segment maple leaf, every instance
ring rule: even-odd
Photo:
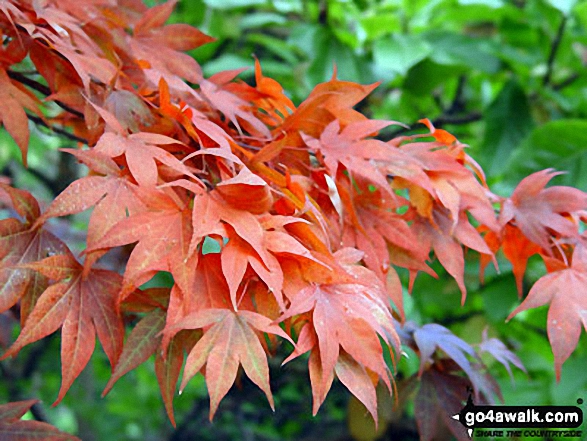
[[[535,243],[530,241],[517,227],[507,223],[499,234],[492,231],[487,232],[484,239],[493,253],[496,253],[501,248],[505,256],[512,265],[512,272],[515,278],[518,295],[521,299],[523,292],[523,278],[526,270],[528,259],[534,255],[540,253],[541,247]],[[484,269],[491,259],[489,255],[482,255],[480,263],[480,277],[483,282]]]
[[[232,206],[236,208],[252,212],[254,214],[261,214],[270,210],[273,204],[273,200],[269,186],[261,177],[251,172],[247,167],[243,167],[235,177],[224,180],[217,185],[216,188],[223,198]]]
[[[438,324],[432,323],[424,325],[413,332],[413,338],[420,353],[420,361],[419,376],[423,375],[427,366],[432,362],[432,356],[437,349],[441,349],[468,377],[474,388],[477,398],[481,398],[481,394],[491,400],[495,394],[501,398],[498,386],[483,372],[484,366],[473,348],[446,328]],[[410,323],[408,329],[414,327]],[[468,357],[472,358],[475,361],[471,362]]]
[[[0,66],[0,100],[4,103],[0,108],[0,121],[8,132],[13,138],[21,151],[24,165],[26,166],[27,162],[27,157],[29,137],[28,118],[25,111],[25,108],[42,118],[42,114],[39,109],[39,101],[36,97],[21,86],[19,87],[10,80],[5,69]]]
[[[166,313],[159,309],[154,309],[140,320],[132,330],[123,347],[122,351],[110,378],[101,396],[104,396],[108,393],[118,379],[147,360],[155,351],[160,344],[161,340],[160,334],[165,324]]]
[[[470,439],[464,426],[452,418],[453,415],[458,414],[463,407],[463,403],[467,389],[471,384],[466,378],[437,369],[429,369],[422,374],[420,388],[414,402],[414,413],[421,441],[429,441],[448,438],[450,434],[446,433],[446,428],[459,441],[466,441]]]
[[[457,141],[456,137],[448,132],[442,129],[436,129],[433,124],[428,118],[424,118],[417,121],[426,125],[430,131],[430,134],[439,142],[447,145],[451,145]]]
[[[104,252],[89,252],[89,250],[96,249],[96,245],[113,226],[127,217],[134,215],[145,210],[145,205],[138,196],[138,187],[125,177],[120,169],[111,158],[95,150],[83,150],[62,149],[64,151],[72,154],[96,173],[106,176],[91,175],[76,180],[58,195],[38,221],[38,223],[44,222],[47,218],[75,214],[94,206],[88,226],[87,245],[88,249],[85,264],[86,272]]]
[[[23,441],[27,440],[40,439],[48,441],[80,441],[80,439],[72,435],[63,432],[45,422],[30,420],[23,420],[19,419],[39,400],[28,400],[24,401],[12,402],[0,405],[0,438],[4,441]]]
[[[505,367],[513,383],[513,374],[510,365],[511,364],[515,366],[524,372],[527,372],[524,366],[518,356],[507,348],[505,344],[500,340],[496,338],[487,338],[487,327],[483,332],[483,340],[478,347],[480,352],[484,352],[491,355],[500,363]]]
[[[160,134],[141,132],[124,136],[110,132],[106,132],[100,138],[94,149],[94,150],[112,158],[120,156],[124,154],[130,173],[136,180],[139,185],[146,187],[154,187],[157,183],[159,175],[156,160],[178,172],[193,177],[197,182],[198,180],[183,163],[172,154],[157,145],[162,145],[177,144],[177,140]]]
[[[336,79],[336,70],[329,81],[317,85],[303,102],[284,121],[280,128],[284,132],[292,131],[305,133],[313,138],[319,138],[325,127],[334,120],[339,120],[341,128],[352,122],[367,121],[366,117],[352,108],[377,87],[377,84],[363,85]]]
[[[385,161],[399,175],[411,176],[422,172],[417,163],[410,157],[399,150],[381,141],[374,139],[365,139],[366,136],[371,135],[392,124],[399,124],[393,121],[387,121],[371,120],[355,122],[348,125],[341,130],[339,120],[334,120],[326,126],[318,139],[302,134],[305,142],[313,151],[322,156],[325,165],[331,176],[336,176],[341,163],[352,176],[356,175],[375,183],[379,188],[391,192],[384,169],[376,165],[375,161]],[[392,164],[402,164],[396,167]]]
[[[282,120],[295,110],[295,105],[284,92],[282,87],[278,82],[271,78],[267,77],[262,74],[261,67],[258,59],[255,58],[255,73],[256,89],[264,96],[260,99],[257,102],[261,108],[265,110],[272,117],[274,121],[282,122]]]
[[[564,215],[587,209],[587,193],[571,187],[557,186],[545,188],[546,184],[555,176],[562,174],[551,169],[546,169],[532,174],[521,181],[513,192],[511,197],[504,201],[499,220],[502,226],[510,222],[514,222],[521,232],[532,242],[538,245],[551,255],[550,231],[561,237],[578,237],[578,225]]]
[[[563,364],[575,349],[578,343],[581,332],[581,324],[587,332],[587,301],[585,294],[587,287],[587,257],[579,245],[574,252],[571,266],[548,274],[540,278],[532,287],[526,298],[507,318],[508,321],[517,314],[528,309],[539,307],[546,304],[550,304],[547,319],[547,332],[554,356],[554,362],[557,382],[560,378]]]
[[[0,184],[0,192],[5,192],[9,197],[10,204],[23,219],[23,224],[15,219],[7,219],[0,221],[0,312],[4,312],[21,300],[21,320],[23,324],[39,296],[48,286],[48,279],[37,272],[22,266],[55,254],[60,254],[66,252],[66,246],[56,237],[45,229],[32,227],[40,215],[39,205],[31,194],[23,190],[15,189],[4,184]]]
[[[271,221],[273,216],[263,217],[241,209],[234,208],[224,203],[223,198],[215,191],[196,194],[193,204],[192,219],[193,233],[188,254],[192,253],[207,235],[217,235],[229,239],[227,244],[222,249],[221,254],[222,270],[228,284],[233,308],[238,309],[237,291],[249,264],[254,271],[268,286],[283,310],[282,287],[284,275],[276,255],[287,254],[318,262],[310,252],[302,244],[283,229],[283,225]],[[295,219],[295,223],[304,223],[299,219]],[[278,215],[274,219],[281,219]]]
[[[278,335],[293,343],[288,335],[277,325],[273,324],[270,319],[254,312],[242,310],[237,312],[227,309],[207,309],[190,314],[172,327],[176,329],[204,329],[204,334],[188,355],[185,366],[180,390],[184,389],[188,381],[206,364],[206,381],[210,397],[210,419],[212,419],[221,400],[226,394],[235,380],[239,364],[243,366],[245,373],[266,395],[272,409],[274,405],[269,383],[269,373],[266,356],[256,331],[264,332]]]
[[[94,350],[96,333],[112,366],[115,366],[121,351],[124,332],[121,318],[117,311],[117,302],[122,280],[118,274],[108,270],[92,269],[87,276],[83,277],[83,266],[69,253],[52,256],[39,261],[22,265],[22,267],[34,270],[57,282],[49,286],[40,296],[25,323],[18,338],[8,350],[3,354],[2,359],[15,355],[25,346],[38,340],[52,333],[61,327],[61,338],[62,384],[55,404],[59,403],[75,379],[87,364]]]
[[[184,330],[175,335],[171,340],[167,346],[167,353],[158,354],[155,360],[155,371],[166,410],[171,422],[175,426],[175,421],[172,402],[176,390],[184,359],[184,352],[190,352],[201,335],[201,331],[194,331]]]
[[[270,133],[266,125],[251,112],[248,103],[237,95],[229,91],[221,84],[215,84],[212,80],[201,80],[200,84],[202,95],[213,108],[221,112],[229,121],[233,123],[240,133],[242,134],[241,124],[246,124],[246,127],[253,135],[263,137],[269,137]]]
[[[126,37],[126,42],[130,49],[129,57],[139,64],[148,79],[156,85],[161,78],[178,90],[182,90],[188,93],[194,93],[181,77],[197,85],[203,79],[201,68],[194,58],[179,51],[196,48],[215,39],[206,35],[194,27],[183,24],[164,25],[166,21],[171,14],[177,1],[174,0],[149,8],[134,25],[135,38]]]
[[[176,281],[186,293],[192,284],[193,274],[192,269],[197,261],[197,254],[192,254],[187,251],[192,235],[191,214],[189,208],[184,206],[170,196],[158,190],[141,187],[139,195],[149,209],[124,218],[118,222],[109,230],[107,234],[87,249],[88,252],[115,247],[137,242],[129,258],[125,272],[121,296],[122,300],[136,288],[150,279],[158,271],[169,271],[173,274]]]
[[[435,210],[433,214],[434,226],[427,220],[419,219],[415,221],[412,227],[422,245],[428,249],[433,249],[436,256],[446,270],[456,281],[461,292],[461,304],[464,304],[466,297],[466,287],[464,281],[464,274],[465,262],[462,244],[483,254],[493,257],[493,253],[476,229],[470,223],[465,212],[460,214],[458,222],[455,227],[446,211]]]
[[[344,268],[350,272],[356,283],[311,284],[298,292],[291,300],[291,305],[279,319],[281,321],[291,317],[307,313],[309,322],[302,329],[299,336],[296,350],[284,361],[287,362],[307,351],[312,350],[309,363],[314,402],[312,411],[316,414],[330,387],[335,369],[343,371],[345,385],[354,393],[358,384],[364,384],[363,369],[373,372],[382,379],[389,388],[389,372],[383,357],[383,349],[380,342],[380,337],[390,346],[399,351],[399,338],[394,327],[390,310],[384,299],[387,297],[380,281],[371,271],[356,265],[348,265]],[[376,407],[373,400],[374,386],[371,382],[372,391],[357,395],[377,421]],[[341,365],[337,365],[345,352],[355,361],[344,358]],[[349,250],[339,252],[337,257],[344,260]]]

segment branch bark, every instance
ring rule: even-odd
[[[33,115],[27,114],[28,119],[37,125],[44,127],[68,139],[85,144],[88,144],[88,141],[85,139],[77,136],[65,130],[58,127],[48,125],[45,121],[38,117]]]
[[[22,84],[42,94],[46,97],[52,94],[50,88],[26,76],[19,72],[8,70],[7,73],[9,78]],[[60,107],[73,115],[80,118],[84,118],[84,114],[62,102],[56,99],[55,103]]]
[[[563,16],[554,39],[551,46],[547,62],[547,70],[543,78],[543,85],[546,86],[551,84],[552,75],[553,71],[554,61],[563,36],[567,21],[567,17]]]

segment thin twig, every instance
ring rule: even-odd
[[[465,106],[464,97],[463,99],[465,85],[466,81],[466,75],[461,75],[458,79],[457,87],[455,93],[453,100],[450,107],[443,113],[446,115],[454,115],[459,113],[463,111]]]
[[[556,91],[562,90],[562,89],[567,87],[573,83],[578,79],[581,77],[578,73],[573,73],[563,80],[558,83],[552,85],[552,89]]]
[[[46,96],[50,96],[52,93],[50,88],[28,77],[19,72],[8,70],[7,73],[10,78],[37,91]],[[70,113],[80,118],[84,118],[84,114],[62,102],[56,99],[55,103],[60,107]]]
[[[38,117],[33,115],[27,114],[28,119],[38,125],[46,128],[68,139],[85,144],[88,144],[88,141],[85,139],[77,136],[65,130],[58,127],[48,125],[45,121]]]
[[[545,86],[550,84],[553,71],[553,67],[557,52],[561,42],[564,31],[567,21],[567,17],[563,16],[555,37],[552,43],[550,51],[547,62],[547,70],[543,78],[543,85]]]
[[[444,125],[461,125],[466,124],[477,121],[483,118],[481,112],[471,112],[471,113],[459,116],[443,115],[437,118],[432,121],[435,127],[441,127]]]
[[[468,114],[457,116],[453,116],[445,114],[438,117],[431,121],[436,128],[440,128],[446,125],[462,125],[481,120],[482,118],[482,113],[474,111]],[[414,126],[419,123],[413,123],[409,128],[403,127],[399,128],[392,132],[388,134],[383,136],[384,140],[389,140],[407,132],[412,131]]]

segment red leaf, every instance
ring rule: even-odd
[[[167,354],[158,354],[155,360],[155,369],[159,385],[167,413],[174,427],[175,427],[175,421],[172,404],[181,370],[183,363],[185,349],[189,352],[200,337],[201,332],[195,332],[183,331],[174,336],[168,346]]]
[[[197,180],[185,165],[172,154],[158,146],[159,144],[164,145],[178,143],[178,141],[163,135],[141,132],[125,136],[121,136],[107,131],[100,139],[94,148],[98,152],[110,157],[114,158],[124,154],[131,174],[135,178],[139,185],[146,187],[154,187],[158,182],[158,176],[159,174],[156,160],[182,174],[190,176]]]
[[[33,405],[39,401],[32,399],[34,400],[29,400],[9,403],[0,405],[0,420],[7,421],[20,419],[30,408]]]
[[[269,385],[269,373],[265,353],[257,335],[254,330],[278,335],[292,341],[279,326],[272,324],[271,320],[259,314],[249,311],[243,311],[235,312],[223,309],[208,309],[187,316],[173,327],[180,329],[196,329],[209,327],[188,356],[180,389],[183,390],[188,381],[206,364],[206,380],[210,397],[210,419],[212,419],[219,403],[231,387],[236,377],[238,366],[242,365],[247,376],[264,391],[273,410],[273,399]]]
[[[398,350],[400,342],[393,324],[391,315],[383,287],[375,276],[364,268],[354,266],[354,275],[358,279],[356,284],[311,285],[299,291],[293,299],[289,308],[280,320],[306,313],[310,313],[311,320],[300,334],[298,341],[299,348],[286,361],[293,359],[305,351],[312,349],[310,360],[311,379],[314,398],[314,414],[318,410],[330,387],[333,372],[341,354],[340,347],[351,356],[358,365],[374,372],[390,387],[388,369],[385,363],[379,337]],[[373,409],[368,394],[357,396],[369,409]],[[351,391],[357,386],[347,377]],[[352,381],[360,381],[356,371]]]
[[[192,233],[190,214],[188,210],[180,206],[170,197],[159,191],[150,189],[141,193],[144,199],[153,206],[153,210],[140,212],[123,218],[110,229],[107,234],[88,248],[89,252],[138,242],[130,255],[124,276],[122,299],[136,288],[147,281],[158,271],[169,271],[178,276],[177,282],[182,284],[182,289],[187,291],[190,281],[183,282],[186,275],[184,271],[190,267],[187,261],[189,257],[188,248]]]
[[[587,194],[575,188],[556,186],[545,189],[545,184],[561,172],[554,172],[551,168],[535,173],[523,179],[513,193],[511,197],[505,201],[500,216],[500,223],[504,225],[513,220],[515,224],[529,240],[543,248],[547,253],[551,253],[551,231],[562,237],[578,237],[578,225],[564,215],[587,209]]]
[[[56,441],[80,441],[79,438],[60,431],[56,428],[45,422],[27,420],[23,421],[19,419],[38,401],[36,400],[27,400],[0,405],[0,439],[4,441],[26,441],[35,440]]]
[[[162,27],[156,34],[156,38],[161,40],[163,44],[176,51],[186,51],[194,49],[207,43],[215,41],[215,38],[209,36],[192,26],[185,24],[172,24]]]
[[[465,378],[435,369],[429,369],[422,376],[420,389],[414,403],[415,416],[421,441],[431,441],[435,439],[444,439],[450,436],[445,429],[449,430],[458,441],[466,441],[470,439],[464,426],[451,417],[458,414],[462,408],[467,388],[470,384]]]
[[[21,300],[21,318],[23,324],[40,294],[46,289],[48,282],[45,277],[26,267],[26,265],[52,255],[68,252],[67,247],[52,234],[41,228],[29,228],[38,218],[39,208],[35,199],[27,192],[2,185],[0,188],[9,194],[14,207],[25,219],[26,223],[22,224],[14,219],[8,219],[0,221],[0,312],[5,311]]]
[[[507,321],[520,312],[550,303],[547,320],[547,330],[554,356],[555,372],[559,381],[563,364],[577,346],[581,332],[581,325],[587,332],[587,300],[584,294],[587,289],[587,263],[581,258],[580,247],[576,249],[571,267],[545,275],[534,284],[525,300],[508,316]]]
[[[11,200],[12,206],[19,215],[25,220],[27,225],[32,225],[40,215],[40,209],[37,200],[27,191],[14,188],[8,185],[0,183],[0,189],[7,193]]]
[[[14,344],[6,351],[2,358],[17,354],[23,347],[52,333],[60,327],[62,340],[61,352],[62,368],[62,385],[55,405],[61,400],[75,379],[87,364],[94,350],[96,333],[113,367],[116,363],[122,348],[123,330],[122,321],[117,311],[117,304],[121,281],[119,275],[110,271],[92,269],[86,278],[82,277],[83,267],[70,255],[57,255],[24,266],[39,272],[48,277],[62,280],[47,288],[39,298]]]
[[[43,116],[38,108],[39,100],[29,92],[25,92],[18,87],[14,85],[8,76],[5,69],[0,68],[0,100],[3,104],[0,107],[0,120],[8,132],[13,138],[21,151],[25,167],[27,163],[27,157],[29,137],[28,119],[24,108],[40,116]]]
[[[155,351],[161,342],[160,333],[163,329],[165,322],[165,312],[159,309],[155,309],[139,321],[133,329],[123,347],[121,354],[109,380],[102,394],[103,397],[108,393],[117,380],[125,374],[138,366],[148,359]]]
[[[136,23],[134,31],[138,35],[163,26],[170,16],[178,0],[171,0],[148,9],[142,16],[140,20]]]
[[[376,424],[378,423],[377,408],[377,399],[376,390],[370,376],[364,367],[358,363],[346,353],[342,352],[339,357],[335,366],[335,371],[337,376],[340,380],[349,390],[356,397],[363,403],[372,416]]]

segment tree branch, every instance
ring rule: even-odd
[[[561,42],[564,31],[567,21],[567,17],[563,16],[554,39],[552,43],[550,51],[547,62],[547,70],[543,78],[543,85],[545,86],[550,85],[553,69],[554,61],[556,57],[557,52]]]
[[[552,84],[552,88],[553,90],[558,91],[570,85],[578,79],[581,77],[578,73],[573,73],[563,80],[558,83],[554,84]]]
[[[52,95],[50,88],[26,76],[19,72],[8,70],[7,73],[10,78],[15,81],[19,82],[24,85],[46,96]],[[55,103],[60,107],[70,113],[80,118],[84,118],[84,114],[75,109],[74,109],[60,101],[56,99]]]
[[[474,111],[470,113],[458,116],[457,114],[453,116],[448,114],[444,114],[432,120],[432,124],[437,128],[441,128],[446,125],[462,125],[477,121],[483,118],[481,112]],[[412,130],[414,125],[419,123],[413,123],[409,128],[401,127],[390,133],[382,137],[384,141],[385,140],[389,140],[395,138],[395,137]]]
[[[86,144],[89,142],[85,139],[77,136],[61,128],[48,125],[45,121],[38,117],[33,115],[27,114],[28,119],[38,125],[46,128],[68,139]]]

